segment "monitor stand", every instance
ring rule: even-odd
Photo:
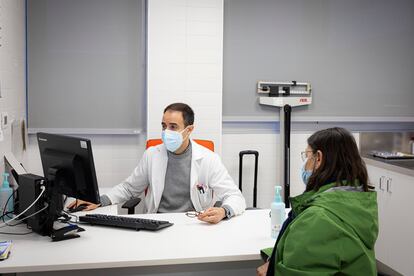
[[[44,234],[50,236],[52,239],[52,241],[58,241],[76,238],[81,237],[76,233],[86,231],[77,225],[68,222],[70,217],[63,213],[63,202],[62,195],[63,194],[59,193],[57,185],[59,176],[62,172],[58,169],[54,168],[50,168],[46,185],[47,185],[46,191],[48,196],[48,204],[49,204],[45,226],[44,230]],[[66,216],[68,221],[59,221],[59,217]]]
[[[68,222],[70,217],[61,211],[63,211],[63,203],[62,194],[58,190],[56,178],[57,180],[59,173],[59,169],[50,169],[47,180],[45,182],[46,188],[45,192],[45,196],[41,200],[49,205],[42,216],[38,216],[39,221],[38,224],[40,225],[39,229],[32,229],[36,232],[44,236],[50,236],[52,239],[52,241],[58,241],[81,237],[76,232],[86,231],[77,225]],[[58,220],[62,217],[66,217],[66,220]]]
[[[52,239],[52,241],[58,241],[76,238],[81,237],[77,233],[82,231],[86,231],[84,229],[75,224],[67,224],[55,221],[54,226],[53,224],[53,229],[50,236]]]

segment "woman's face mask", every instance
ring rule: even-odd
[[[168,151],[173,152],[174,152],[180,148],[183,142],[183,138],[182,134],[185,130],[185,129],[180,132],[166,129],[162,131],[162,140]]]
[[[312,175],[316,168],[317,164],[316,158],[316,154],[311,153],[313,154],[310,157],[306,157],[301,168],[301,177],[304,184],[307,185],[309,181],[310,176]],[[309,161],[313,161],[312,162],[309,167],[313,168],[310,170],[305,168],[307,166]],[[311,152],[313,151],[309,151],[307,152]]]
[[[308,182],[311,175],[312,175],[313,171],[311,170],[306,170],[306,166],[308,159],[309,158],[306,158],[301,168],[301,177],[304,184],[307,185]]]

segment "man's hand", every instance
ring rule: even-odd
[[[215,224],[219,222],[226,217],[226,212],[224,208],[218,207],[210,207],[202,213],[197,217],[199,220],[213,224]]]
[[[267,262],[261,266],[257,268],[257,276],[266,276],[267,270],[268,270],[269,262]]]
[[[99,207],[100,205],[85,201],[81,200],[76,200],[74,201],[73,201],[69,204],[68,204],[67,208],[69,209],[77,207],[82,204],[87,205],[87,207],[81,211],[88,211],[93,210]]]

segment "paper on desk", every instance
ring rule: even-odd
[[[11,250],[12,241],[10,240],[8,241],[4,241],[0,242],[0,260],[3,260],[8,258]]]

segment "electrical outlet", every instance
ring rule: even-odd
[[[1,115],[1,129],[6,129],[8,127],[9,123],[9,117],[7,112],[2,112]]]

